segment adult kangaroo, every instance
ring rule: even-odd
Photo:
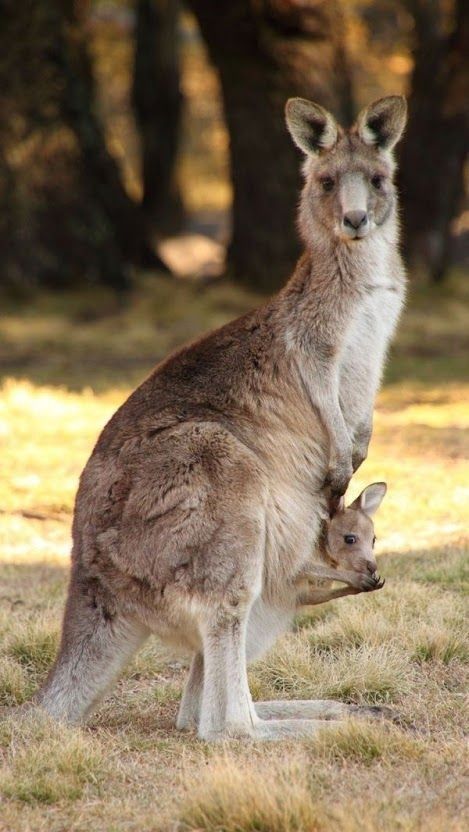
[[[326,480],[335,495],[344,493],[353,471],[365,457],[371,432],[372,409],[386,350],[403,302],[405,277],[398,251],[398,226],[392,150],[405,127],[405,99],[391,95],[365,108],[352,128],[343,130],[329,113],[316,104],[298,98],[287,102],[287,125],[295,142],[306,155],[305,180],[298,221],[306,249],[285,289],[263,306],[167,357],[118,410],[103,431],[80,479],[73,526],[72,571],[59,656],[36,701],[56,718],[78,722],[92,710],[126,662],[150,632],[193,651],[194,657],[178,720],[178,727],[198,726],[199,737],[210,741],[232,736],[269,738],[310,734],[321,724],[315,717],[341,716],[348,706],[332,702],[252,703],[245,662],[265,649],[288,625],[295,608],[295,579],[310,562],[326,509]]]

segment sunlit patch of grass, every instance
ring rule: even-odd
[[[4,649],[7,654],[15,659],[22,666],[36,673],[42,673],[49,668],[57,652],[59,636],[59,622],[46,618],[34,621],[26,621],[15,627],[12,631]]]
[[[210,832],[289,832],[319,832],[325,828],[325,813],[312,798],[306,768],[294,762],[278,763],[271,761],[260,766],[258,762],[241,766],[227,757],[217,759],[208,765],[196,784],[187,783],[187,796],[180,812],[179,819],[183,829]]]
[[[437,585],[443,589],[449,589],[459,594],[469,594],[469,547],[466,541],[462,540],[451,545],[442,546],[434,550],[423,549],[425,550],[410,551],[405,555],[394,555],[383,558],[380,562],[387,575],[398,580],[401,574],[405,574],[407,578],[418,582]]]
[[[392,696],[408,692],[412,687],[413,672],[410,662],[404,651],[391,644],[374,647],[364,644],[357,647],[345,646],[339,651],[334,652],[313,647],[309,644],[307,632],[303,631],[283,639],[266,658],[258,661],[252,671],[252,684],[256,697],[260,699],[279,698],[335,698],[347,701],[372,703],[389,701]]]
[[[419,832],[423,830],[427,832],[465,832],[467,827],[465,819],[459,819],[453,816],[441,806],[432,805],[424,807],[415,807],[410,794],[405,802],[390,790],[383,790],[377,795],[371,795],[366,799],[353,797],[346,803],[334,808],[330,824],[326,829],[335,832],[391,832]]]
[[[347,647],[394,645],[406,652],[407,656],[428,660],[432,658],[447,662],[454,658],[467,658],[469,651],[469,642],[465,628],[465,607],[459,598],[448,596],[440,591],[404,581],[390,581],[381,592],[364,598],[360,605],[351,603],[333,606],[328,617],[317,623],[308,630],[304,629],[302,634],[308,636],[311,645],[318,650],[331,652]]]
[[[427,628],[422,628],[419,639],[415,639],[416,643],[414,648],[413,657],[419,661],[425,662],[426,661],[439,660],[448,665],[454,659],[467,660],[469,650],[467,640],[463,634],[460,636],[448,634],[441,628],[428,626]]]
[[[391,725],[381,723],[375,724],[357,720],[350,720],[339,727],[328,725],[311,741],[311,747],[316,757],[320,757],[330,763],[352,761],[366,765],[370,765],[376,761],[388,763],[405,760],[420,760],[425,752],[425,747],[422,741]]]
[[[0,647],[0,705],[18,705],[30,698],[33,692],[52,664],[58,648],[59,626],[59,618],[50,611],[40,613],[33,618],[27,608],[21,605],[15,608],[14,614],[0,615],[3,619],[2,636]]]
[[[25,668],[12,658],[5,656],[0,656],[0,706],[13,706],[21,704],[31,696],[34,686],[31,681]]]
[[[104,777],[106,768],[104,754],[97,740],[79,731],[66,728],[53,722],[42,714],[33,712],[19,718],[8,720],[0,726],[0,742],[5,748],[4,761],[0,769],[0,790],[4,796],[28,803],[50,804],[80,799],[87,787],[97,788]]]

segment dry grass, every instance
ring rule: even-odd
[[[304,760],[298,759],[292,753],[292,759],[280,766],[271,760],[260,769],[257,761],[241,768],[238,760],[220,757],[209,764],[195,790],[188,789],[181,813],[182,828],[189,830],[209,830],[213,832],[296,832],[303,830],[319,831],[324,828],[319,816],[319,812],[312,795]]]
[[[353,495],[373,479],[387,479],[390,489],[377,520],[379,565],[388,582],[376,595],[344,599],[300,616],[295,629],[249,672],[255,697],[334,697],[355,703],[388,702],[402,717],[400,726],[354,721],[337,730],[328,725],[313,741],[262,746],[232,742],[228,749],[207,748],[193,737],[176,735],[173,724],[185,672],[185,662],[149,642],[86,729],[59,729],[33,713],[6,720],[0,727],[0,829],[22,832],[149,830],[208,830],[212,832],[287,831],[396,832],[454,832],[467,828],[464,731],[466,716],[468,548],[466,531],[469,484],[467,431],[469,419],[463,350],[469,328],[466,288],[456,280],[444,294],[426,295],[416,290],[398,339],[378,407],[371,455],[353,485]],[[0,481],[0,706],[25,702],[47,672],[56,648],[66,584],[73,498],[78,476],[101,426],[156,359],[186,338],[242,312],[256,300],[227,284],[206,288],[146,280],[124,310],[102,292],[57,299],[43,294],[29,310],[10,307],[0,324],[0,364],[5,370],[0,406],[3,475]]]
[[[5,762],[0,771],[0,790],[5,797],[29,804],[55,804],[65,801],[74,801],[82,798],[87,788],[96,790],[104,776],[106,765],[104,752],[97,741],[83,732],[78,732],[53,723],[43,714],[26,713],[20,717],[12,718],[3,723],[0,736],[7,753]]]

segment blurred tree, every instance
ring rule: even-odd
[[[74,132],[81,152],[83,172],[95,201],[113,229],[117,246],[125,262],[143,266],[162,266],[161,262],[152,250],[145,221],[137,206],[129,196],[123,185],[117,163],[108,151],[102,127],[96,113],[94,80],[90,58],[87,47],[87,37],[84,20],[89,0],[60,0],[64,15],[61,28],[61,36],[57,40],[56,62],[64,83],[61,109],[65,121]]]
[[[446,16],[448,5],[438,0],[406,0],[406,6],[414,20],[414,63],[409,100],[410,118],[405,141],[402,145],[400,174],[404,220],[406,249],[411,263],[420,263],[435,282],[443,280],[450,264],[451,242],[451,224],[461,206],[464,186],[464,169],[469,139],[469,66],[467,58],[469,51],[469,3],[465,0],[455,0],[448,32]]]
[[[295,226],[295,214],[300,184],[300,160],[284,125],[284,106],[287,98],[296,95],[314,99],[332,110],[341,120],[350,121],[353,113],[350,74],[344,45],[345,33],[344,20],[339,0],[192,0],[189,5],[195,14],[212,60],[220,75],[226,120],[230,137],[231,171],[234,194],[232,214],[233,230],[228,256],[229,266],[236,279],[265,291],[272,291],[284,282],[298,254],[299,246]]]
[[[5,0],[0,35],[0,101],[3,116],[0,137],[0,240],[6,279],[13,285],[30,284],[36,282],[59,286],[90,280],[107,284],[119,290],[129,286],[128,263],[162,265],[151,249],[139,208],[129,198],[122,184],[117,164],[108,151],[101,126],[95,110],[93,74],[87,49],[84,19],[87,3],[79,0],[58,0],[45,4],[29,0],[19,4]]]
[[[177,31],[179,15],[179,3],[175,0],[136,0],[135,46],[132,100],[141,142],[143,199],[142,208],[149,226],[158,233],[171,233],[180,229],[183,217],[182,202],[175,174],[175,164],[178,146],[182,97],[180,91],[180,72]]]

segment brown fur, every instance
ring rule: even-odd
[[[402,301],[404,275],[397,251],[397,231],[391,155],[367,143],[357,127],[351,132],[335,129],[336,143],[309,162],[299,217],[306,250],[286,288],[264,306],[185,347],[166,359],[117,411],[102,433],[80,479],[73,526],[72,574],[59,658],[37,700],[55,717],[78,721],[95,706],[118,671],[150,630],[196,653],[179,723],[184,728],[196,712],[200,736],[213,739],[234,734],[270,737],[310,730],[314,725],[260,724],[247,688],[246,656],[260,651],[288,625],[296,605],[294,579],[311,559],[326,509],[325,477],[336,494],[344,493],[353,470],[365,456],[371,430],[371,414],[385,351]],[[370,236],[351,240],[341,224],[347,201],[358,192],[370,201]],[[368,177],[375,170],[385,170],[386,182],[382,196],[375,196]],[[323,171],[336,178],[336,194],[319,192]],[[389,101],[390,118],[397,104]]]

